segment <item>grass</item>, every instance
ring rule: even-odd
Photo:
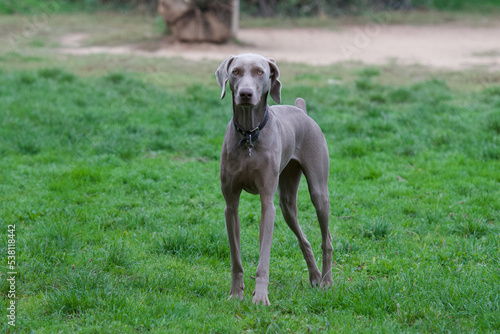
[[[499,13],[499,7],[494,7],[479,11],[459,11],[455,12],[430,10],[392,11],[368,11],[364,12],[359,15],[344,15],[337,17],[322,16],[318,17],[300,17],[294,18],[281,16],[269,18],[248,16],[243,13],[240,24],[241,28],[273,28],[282,29],[305,28],[321,28],[335,30],[344,29],[346,25],[363,25],[369,23],[379,23],[385,25],[412,25],[416,26],[449,24],[464,25],[483,27],[494,25],[498,19]]]
[[[231,114],[230,100],[219,101],[220,91],[213,77],[217,63],[169,59],[161,61],[123,56],[53,57],[48,43],[16,53],[6,51],[0,54],[0,187],[1,254],[7,254],[7,225],[16,224],[17,258],[17,327],[12,329],[3,318],[0,325],[4,332],[153,333],[209,332],[216,333],[253,332],[257,333],[306,332],[496,332],[500,330],[500,201],[500,87],[497,75],[475,71],[437,73],[420,68],[368,67],[354,64],[315,68],[281,63],[284,103],[291,104],[298,95],[307,99],[309,113],[320,125],[329,143],[330,158],[331,229],[334,249],[333,289],[310,289],[308,273],[296,241],[278,211],[271,260],[270,307],[252,306],[251,295],[258,258],[259,197],[243,194],[241,203],[242,257],[245,270],[246,300],[227,301],[230,285],[230,259],[223,215],[224,205],[218,181],[220,145]],[[299,220],[320,261],[320,232],[304,181],[299,191]],[[6,260],[2,260],[1,307],[7,309],[9,285],[5,279]]]

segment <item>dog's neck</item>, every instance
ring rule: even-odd
[[[264,120],[267,108],[267,94],[262,97],[259,104],[255,106],[238,106],[233,103],[233,117],[236,122],[245,130],[250,131],[258,127],[260,123]]]

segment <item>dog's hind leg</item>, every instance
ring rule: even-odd
[[[311,246],[301,229],[297,217],[297,195],[302,172],[300,165],[295,161],[291,161],[281,173],[279,181],[279,191],[280,205],[285,221],[296,236],[301,250],[308,267],[310,281],[312,286],[320,285],[321,281],[321,274],[316,264]]]
[[[314,163],[308,162],[303,166],[309,189],[311,200],[316,210],[318,220],[322,236],[322,252],[323,254],[322,263],[323,261],[321,287],[327,287],[333,284],[332,271],[333,250],[332,243],[332,238],[329,231],[329,218],[330,206],[328,184],[327,186],[329,169],[328,161],[321,163]],[[328,157],[328,153],[326,153],[326,157]]]

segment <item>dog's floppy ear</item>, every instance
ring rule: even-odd
[[[225,96],[225,91],[226,83],[228,79],[229,75],[228,70],[229,66],[235,57],[234,55],[231,55],[222,62],[215,73],[217,81],[222,90],[221,98],[222,100]]]
[[[271,83],[270,94],[273,99],[277,104],[281,103],[281,82],[279,81],[279,77],[280,73],[278,68],[276,64],[276,60],[273,58],[268,58],[268,62],[271,70],[271,76],[270,74]]]

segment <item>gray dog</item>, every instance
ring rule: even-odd
[[[221,189],[226,202],[225,217],[230,248],[232,268],[232,279],[230,297],[243,299],[244,284],[240,248],[240,224],[238,213],[240,195],[243,189],[252,194],[259,194],[261,201],[260,240],[260,255],[256,276],[256,283],[252,302],[269,305],[268,292],[270,255],[275,215],[276,211],[272,199],[279,188],[279,202],[285,221],[297,237],[308,267],[311,286],[329,286],[333,283],[331,270],[332,264],[332,240],[329,230],[329,194],[328,190],[329,156],[325,138],[317,124],[307,115],[305,101],[299,97],[294,106],[268,106],[267,101],[268,92],[277,103],[281,103],[281,84],[279,80],[279,70],[274,59],[254,54],[243,54],[226,58],[216,71],[217,82],[222,89],[221,99],[225,97],[225,87],[228,80],[232,92],[233,116],[227,127],[221,153]],[[312,202],[316,210],[322,236],[323,265],[322,274],[317,267],[311,247],[300,227],[297,218],[297,195],[302,172],[306,177]]]

